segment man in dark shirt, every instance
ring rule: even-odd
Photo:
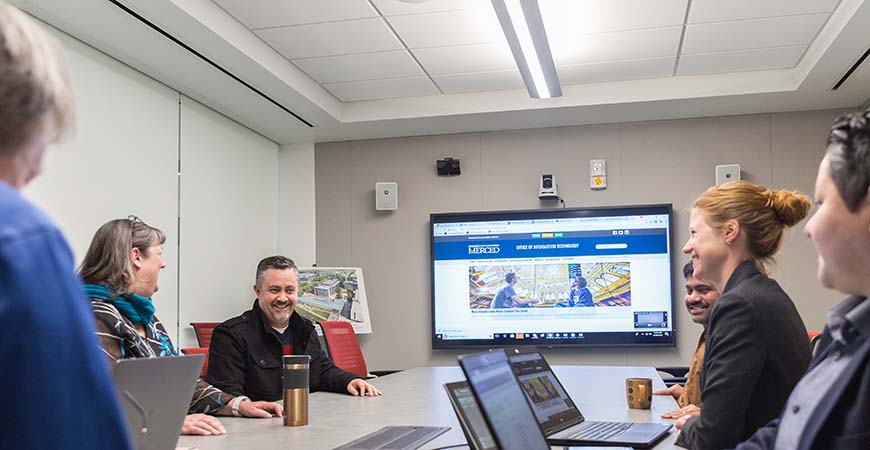
[[[323,390],[360,396],[381,396],[380,391],[357,375],[336,367],[321,348],[313,324],[296,313],[298,282],[298,269],[293,261],[283,256],[272,256],[264,259],[258,264],[254,289],[257,298],[250,310],[237,317],[228,320],[215,328],[210,345],[209,354],[208,381],[229,394],[246,396],[254,400],[274,401],[282,398],[282,355],[307,355],[311,357],[309,369],[309,384],[312,391]]]
[[[818,252],[818,278],[825,287],[839,291],[850,296],[831,309],[815,356],[808,371],[795,387],[779,417],[760,429],[746,441],[738,445],[739,450],[806,450],[813,449],[864,450],[870,447],[870,327],[870,228],[870,111],[846,114],[836,120],[828,135],[826,154],[820,165],[815,190],[816,211],[805,227],[805,233],[811,238]]]

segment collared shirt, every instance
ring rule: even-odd
[[[853,345],[870,337],[870,302],[861,297],[851,297],[834,306],[828,314],[827,326],[834,341],[831,345],[831,351],[827,357],[819,363],[802,378],[790,396],[780,422],[774,448],[778,450],[787,450],[796,449],[806,426],[820,402],[827,394],[831,386],[831,380],[838,378],[852,361],[859,345]]]
[[[706,343],[706,327],[700,337],[688,371],[683,394],[678,398],[678,403],[681,408],[689,405],[701,406],[701,374],[704,358]]]

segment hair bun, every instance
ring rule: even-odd
[[[787,227],[795,225],[808,215],[811,205],[811,201],[809,197],[796,191],[779,190],[777,191],[769,190],[765,193],[768,198],[768,205],[775,213],[783,225]]]

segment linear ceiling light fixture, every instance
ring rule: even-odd
[[[562,94],[537,0],[492,0],[492,3],[523,79],[525,85],[531,97],[542,99],[561,96]]]

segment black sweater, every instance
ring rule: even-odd
[[[684,426],[675,444],[694,450],[715,450],[733,447],[779,415],[790,393],[808,367],[811,357],[811,350],[805,327],[792,301],[776,282],[760,272],[752,261],[744,261],[735,269],[713,309],[709,321],[707,344],[701,379],[702,399],[701,416],[691,418]]]
[[[276,401],[283,397],[282,366],[283,347],[281,337],[268,323],[255,300],[252,309],[237,317],[227,320],[214,329],[209,351],[208,382],[230,394],[247,396],[254,400]],[[322,390],[346,394],[348,383],[359,376],[336,367],[326,353],[322,350],[313,324],[294,311],[289,320],[289,326],[293,336],[293,355],[310,355],[309,381],[311,392]]]

